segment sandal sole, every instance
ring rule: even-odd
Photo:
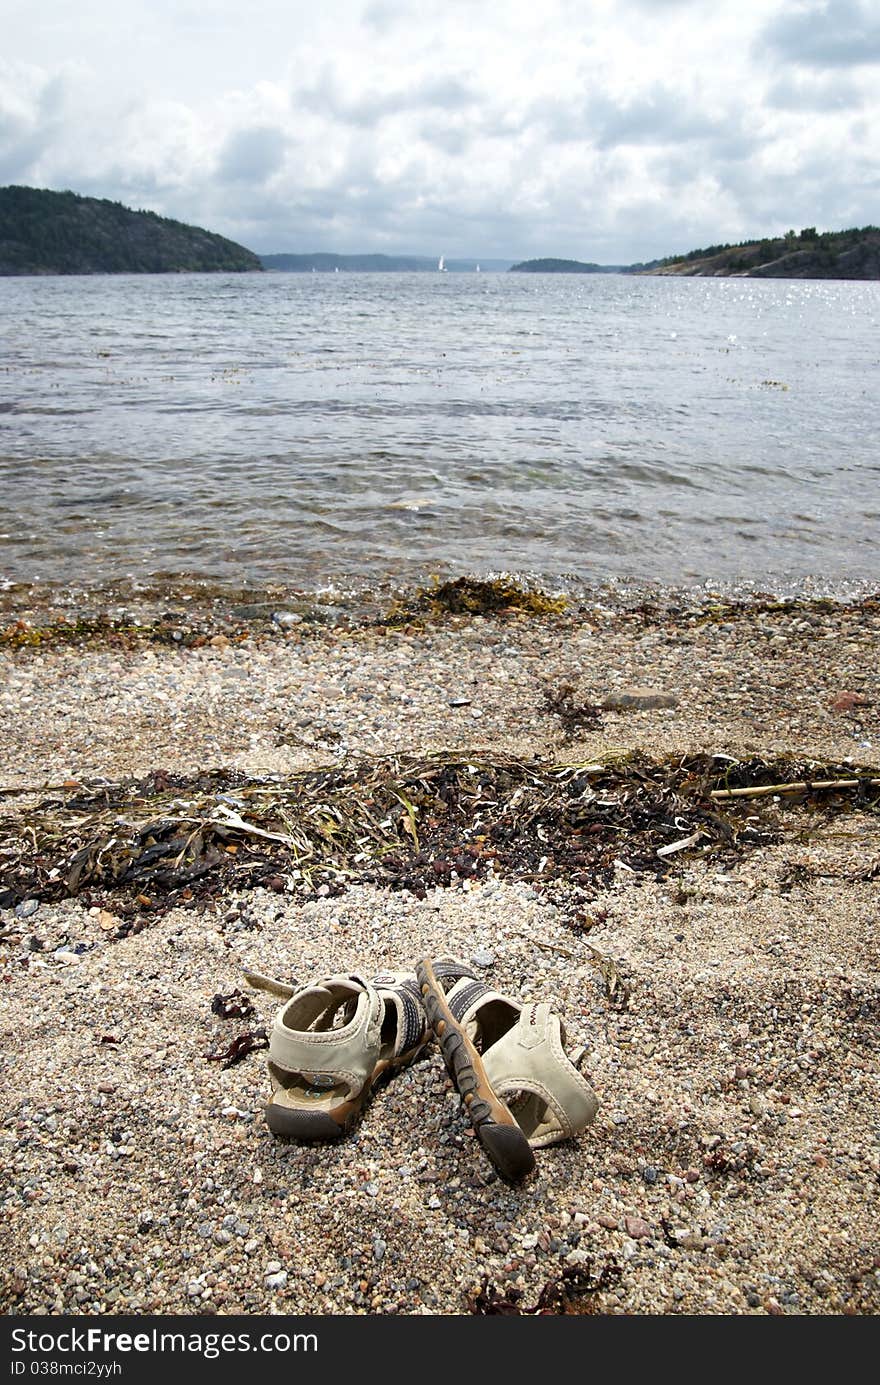
[[[486,1075],[479,1053],[449,1008],[443,991],[429,961],[417,965],[416,972],[428,1018],[450,1076],[457,1090],[477,1136],[494,1167],[506,1180],[517,1181],[535,1169],[535,1157],[526,1137],[507,1107],[495,1093]]]
[[[425,1046],[424,1042],[395,1060],[383,1060],[378,1063],[371,1077],[356,1098],[337,1107],[335,1111],[311,1111],[305,1108],[291,1107],[269,1100],[264,1109],[267,1125],[273,1134],[290,1137],[300,1141],[335,1141],[345,1135],[356,1122],[376,1088],[394,1072],[412,1063]]]

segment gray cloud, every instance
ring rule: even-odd
[[[841,111],[861,106],[863,99],[861,92],[855,81],[847,74],[800,73],[796,71],[786,73],[770,85],[765,94],[765,100],[768,105],[779,110],[804,111]]]
[[[0,182],[11,183],[27,180],[30,172],[56,139],[63,123],[67,82],[62,74],[27,84],[32,88],[25,99],[12,100],[0,90]]]
[[[217,173],[222,180],[240,183],[261,184],[278,171],[283,162],[289,141],[282,130],[269,126],[260,126],[235,132],[226,139],[217,163]]]
[[[292,100],[294,105],[319,115],[330,116],[357,127],[372,128],[385,119],[412,111],[435,109],[462,111],[470,108],[477,99],[476,92],[466,81],[455,75],[432,77],[400,87],[384,89],[370,88],[358,94],[351,94],[336,76],[332,68],[326,67],[312,84],[300,88],[293,93]]]
[[[655,85],[651,90],[623,105],[601,96],[591,99],[585,107],[584,118],[587,129],[592,132],[597,147],[606,149],[622,144],[655,144],[687,142],[713,137],[719,133],[720,122],[682,99],[675,91],[661,85]]]
[[[760,53],[768,50],[783,60],[818,69],[846,66],[858,66],[880,62],[880,13],[874,0],[823,0],[793,12],[785,8],[765,26],[756,39],[755,50]]]

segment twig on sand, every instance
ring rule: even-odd
[[[742,797],[761,797],[784,793],[811,792],[817,790],[829,790],[864,787],[880,787],[880,778],[856,778],[843,780],[806,781],[742,787],[728,790],[712,790],[710,796],[715,800]]]
[[[535,938],[524,932],[517,931],[512,935],[522,938],[536,946],[545,950],[557,953],[569,959],[573,959],[576,953],[557,945],[543,942]]]

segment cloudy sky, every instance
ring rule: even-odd
[[[880,222],[880,0],[443,0],[166,0],[4,0],[0,68],[0,185],[16,183],[106,197],[209,227],[262,252],[327,250],[516,257],[555,255],[622,264],[809,224],[828,229]]]

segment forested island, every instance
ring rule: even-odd
[[[594,263],[582,262],[575,260],[555,258],[537,258],[513,264],[510,272],[531,273],[573,273],[584,274],[617,272],[619,266],[604,266]]]
[[[716,245],[642,265],[632,265],[627,272],[647,274],[680,276],[874,280],[880,278],[880,228],[873,225],[834,232],[817,232],[815,227],[788,231],[784,236],[734,244]]]
[[[262,271],[261,261],[253,252],[213,232],[162,217],[151,211],[133,211],[114,201],[11,185],[0,189],[0,276],[19,275]]]

